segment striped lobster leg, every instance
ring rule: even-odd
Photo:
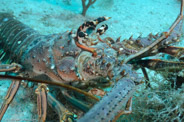
[[[0,109],[0,119],[1,121],[5,113],[8,108],[8,107],[11,103],[15,96],[20,86],[21,82],[22,81],[17,81],[13,80],[13,82],[11,84],[5,97],[5,99]],[[8,72],[6,71],[18,72],[21,68],[21,66],[17,64],[13,63],[9,65],[7,64],[3,64],[5,65],[1,64],[0,67],[0,72]]]

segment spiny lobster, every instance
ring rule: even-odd
[[[138,37],[136,40],[131,37],[127,40],[120,41],[120,37],[115,41],[109,37],[102,39],[99,37],[108,29],[108,25],[102,25],[94,34],[93,32],[98,24],[109,19],[109,17],[100,17],[92,21],[87,21],[79,27],[76,33],[71,31],[60,34],[46,35],[48,36],[42,35],[18,21],[14,19],[14,17],[6,13],[0,13],[0,43],[2,46],[4,51],[1,52],[1,59],[5,57],[5,51],[11,60],[19,64],[14,63],[10,64],[0,65],[0,71],[2,72],[9,71],[20,72],[19,75],[25,77],[16,77],[4,75],[0,76],[2,78],[9,78],[16,79],[12,83],[9,89],[4,102],[0,110],[0,120],[1,120],[18,89],[22,80],[34,81],[38,83],[38,87],[35,91],[37,95],[39,121],[46,121],[47,102],[54,108],[59,115],[60,121],[76,121],[73,115],[73,113],[69,112],[56,98],[52,96],[48,89],[49,85],[47,84],[53,84],[77,91],[91,98],[98,100],[98,99],[79,89],[87,90],[87,86],[98,87],[100,83],[102,87],[113,86],[110,92],[109,92],[97,103],[92,107],[95,101],[88,100],[87,97],[79,98],[71,94],[77,94],[62,88],[61,91],[62,95],[74,105],[78,107],[82,110],[87,113],[77,121],[82,122],[90,121],[91,122],[96,121],[100,122],[101,121],[107,122],[112,120],[114,121],[122,114],[126,114],[131,113],[132,96],[137,84],[141,83],[142,80],[135,71],[134,68],[143,68],[145,67],[156,70],[161,70],[165,71],[163,67],[167,67],[169,71],[175,70],[176,71],[180,71],[184,63],[180,62],[171,62],[154,59],[150,60],[142,58],[158,54],[159,53],[166,53],[172,56],[179,58],[183,55],[183,48],[170,46],[171,43],[178,42],[180,36],[183,17],[183,12],[184,0],[182,0],[181,5],[180,14],[168,31],[160,34],[153,35],[151,34],[147,37]],[[45,80],[34,80],[38,77],[50,79],[49,81]],[[122,106],[126,106],[125,111],[121,111]],[[22,84],[27,85],[24,81]],[[78,87],[74,89],[72,86]],[[144,73],[146,77],[146,72],[144,72]]]

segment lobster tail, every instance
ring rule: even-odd
[[[14,19],[15,18],[11,15],[6,13],[0,13],[0,43],[5,52],[9,52],[10,56],[10,58],[15,58],[13,59],[19,60],[26,50],[28,50],[34,45],[35,45],[42,36],[37,32],[29,27],[25,25],[19,21]]]

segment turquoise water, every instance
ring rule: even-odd
[[[180,9],[180,0],[111,0],[98,0],[92,5],[91,5],[87,11],[86,16],[81,16],[82,10],[82,5],[81,0],[0,0],[0,12],[5,12],[13,14],[17,19],[34,29],[38,31],[42,34],[48,34],[59,33],[72,30],[76,31],[81,24],[86,21],[95,19],[99,17],[104,16],[112,17],[111,19],[103,23],[107,24],[109,27],[108,29],[102,37],[103,38],[107,37],[111,37],[115,40],[121,36],[121,40],[128,39],[132,34],[135,39],[138,35],[146,36],[150,33],[155,34],[159,32],[167,31],[174,21],[178,14]],[[152,121],[160,120],[159,121],[164,120],[161,116],[173,116],[167,114],[167,108],[172,109],[177,111],[180,106],[181,108],[183,104],[182,100],[183,96],[183,90],[175,91],[168,86],[167,82],[163,76],[153,71],[148,70],[149,74],[151,80],[157,82],[151,82],[154,89],[150,89],[144,90],[143,88],[139,88],[135,94],[133,100],[134,98],[133,114],[122,119],[118,120],[121,121],[125,120],[130,121],[148,121],[151,117],[149,116],[154,116]],[[2,122],[13,121],[18,121],[22,122],[27,121],[37,121],[36,108],[36,100],[31,98],[27,99],[30,94],[34,97],[34,91],[21,87],[15,99],[10,106],[3,119]],[[0,102],[1,104],[10,83],[11,82],[5,81],[0,83]],[[171,100],[178,99],[180,105],[172,107],[177,102]],[[164,99],[167,99],[166,95],[170,95],[168,99],[169,102],[166,104]],[[52,119],[55,117],[50,117],[48,121],[58,121]],[[177,43],[178,46],[182,46],[182,43]],[[154,119],[159,116],[162,119]],[[169,120],[165,118],[165,121],[172,121]],[[161,81],[161,85],[159,84]],[[178,96],[181,95],[182,97]],[[57,116],[56,114],[53,115]]]

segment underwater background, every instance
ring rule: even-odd
[[[86,16],[81,15],[82,11],[82,4],[81,0],[0,0],[0,12],[12,13],[16,18],[25,24],[45,35],[49,34],[65,32],[65,31],[76,30],[84,21],[96,19],[101,16],[113,17],[107,21],[103,22],[109,26],[108,30],[106,32],[102,37],[112,37],[114,40],[121,36],[121,40],[128,38],[132,35],[136,38],[140,35],[147,36],[151,33],[155,34],[159,32],[167,31],[179,14],[180,6],[180,0],[98,0],[92,5],[91,5],[87,11]],[[176,90],[172,88],[166,78],[168,73],[159,73],[154,71],[148,70],[148,74],[151,82],[152,88],[146,90],[144,84],[139,86],[133,97],[133,113],[129,115],[124,115],[117,120],[122,122],[124,121],[131,122],[140,121],[138,122],[146,121],[144,122],[153,121],[184,121],[184,86]],[[9,107],[3,118],[2,122],[14,121],[21,122],[29,121],[32,122],[36,122],[37,120],[36,98],[34,96],[34,90],[27,88],[20,87],[20,88],[15,98]],[[5,96],[11,81],[3,80],[0,84],[0,106]],[[54,115],[53,117],[49,117],[48,121],[58,121],[54,112],[55,111],[48,111]],[[184,46],[181,41],[177,46]],[[164,57],[161,53],[159,56]]]

